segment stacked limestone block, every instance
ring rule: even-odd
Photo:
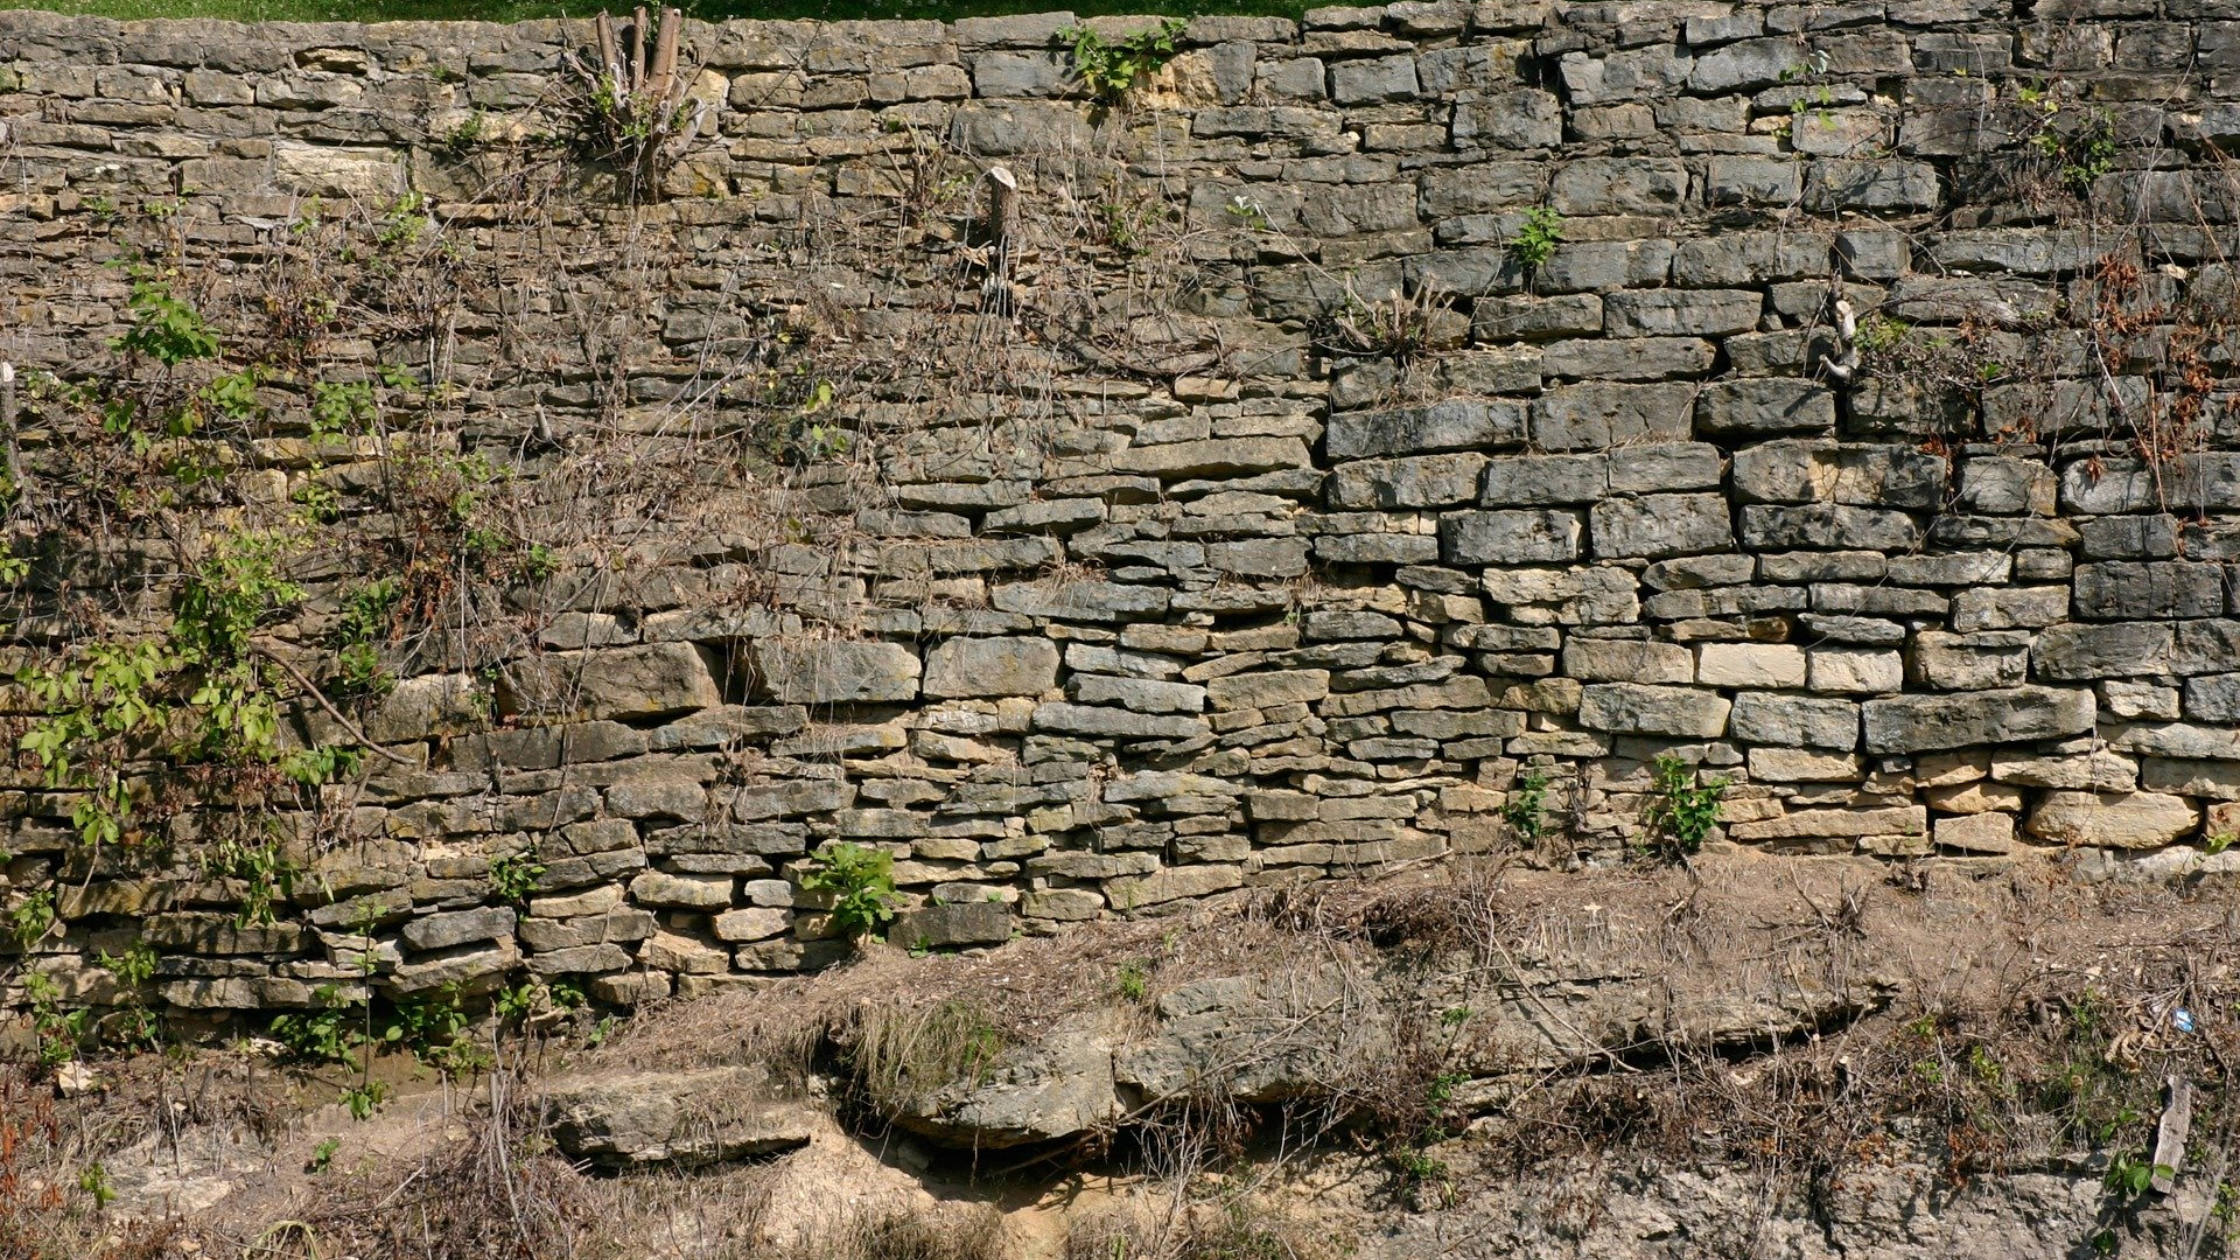
[[[2079,848],[2095,870],[2230,865],[2185,846],[2240,827],[2240,595],[2229,583],[2240,491],[2221,341],[2198,353],[2194,446],[2142,464],[2130,428],[2171,388],[2151,354],[2113,354],[2084,320],[2104,253],[2136,261],[2143,309],[2231,311],[2234,191],[2215,150],[2240,139],[2240,16],[2205,0],[2145,4],[1904,0],[1836,5],[1488,0],[1191,21],[1178,59],[1122,107],[1089,100],[1058,37],[1067,15],[893,24],[732,23],[693,31],[694,92],[722,108],[637,229],[679,281],[647,317],[632,403],[676,399],[705,358],[731,353],[751,307],[818,287],[875,333],[972,340],[990,316],[904,322],[944,273],[904,247],[880,263],[830,266],[798,248],[801,222],[893,214],[902,155],[931,137],[975,173],[1000,162],[1047,199],[1059,168],[1093,154],[1188,232],[1190,352],[1146,364],[1050,354],[1035,392],[843,403],[877,484],[807,482],[842,530],[788,544],[660,535],[620,581],[555,582],[523,603],[542,619],[532,648],[493,674],[410,678],[366,726],[413,769],[386,764],[281,925],[237,929],[221,889],[118,873],[73,891],[37,965],[103,1001],[90,953],[139,936],[164,951],[162,997],[186,1007],[288,1006],[372,956],[377,984],[400,995],[538,976],[624,1003],[826,964],[845,953],[798,879],[804,857],[832,840],[885,847],[910,903],[895,940],[954,947],[1256,885],[1382,869],[1505,844],[1500,812],[1522,768],[1549,776],[1553,860],[1615,860],[1638,829],[1648,760],[1669,752],[1730,778],[1722,842],[1781,852],[1963,857]],[[591,366],[559,309],[598,283],[595,266],[553,275],[507,225],[482,221],[440,138],[548,96],[580,26],[127,24],[10,12],[0,18],[9,162],[0,260],[15,298],[0,356],[55,369],[122,326],[121,288],[84,227],[114,199],[190,189],[195,249],[237,247],[316,196],[382,199],[418,190],[482,258],[519,258],[538,301],[458,330],[492,365],[457,403],[458,444],[505,458],[592,422]],[[1977,377],[1956,394],[1861,351],[1834,308],[1967,341]],[[67,801],[27,790],[7,796],[11,897],[60,870]],[[2043,111],[2027,86],[2113,136],[2106,169],[2046,173]],[[1428,293],[1403,345],[1380,354],[1331,330]],[[614,207],[591,185],[553,229],[599,259]],[[523,906],[492,897],[491,861],[520,852],[545,868]],[[1562,241],[1534,267],[1512,246],[1534,207],[1560,214]],[[509,359],[498,326],[541,352]]]

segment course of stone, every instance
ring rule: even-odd
[[[243,256],[315,198],[379,206],[418,192],[432,221],[504,280],[449,329],[452,359],[478,368],[442,417],[449,442],[536,473],[545,447],[681,400],[785,306],[841,310],[858,344],[1003,341],[1006,375],[920,405],[905,390],[836,400],[849,476],[811,462],[784,474],[819,513],[798,538],[737,537],[703,515],[571,586],[567,571],[513,600],[532,628],[511,660],[406,678],[359,721],[389,751],[275,924],[239,925],[225,887],[73,856],[69,800],[24,768],[3,795],[8,902],[58,884],[63,922],[31,960],[80,1002],[115,997],[92,955],[138,936],[162,953],[154,990],[180,1008],[291,1007],[364,973],[394,995],[564,977],[621,1004],[828,963],[845,950],[791,874],[828,840],[887,847],[908,897],[896,942],[959,947],[1255,885],[1441,859],[1517,842],[1503,810],[1521,772],[1546,776],[1546,861],[1617,860],[1640,830],[1651,759],[1668,751],[1730,780],[1714,842],[1787,851],[1987,859],[2037,845],[2079,850],[2088,869],[2179,871],[2240,822],[2240,459],[2224,392],[2236,186],[2218,146],[2240,140],[2240,19],[2217,0],[1897,0],[1827,4],[1438,2],[1190,21],[1171,62],[1121,101],[1095,101],[1076,75],[1064,14],[931,23],[694,25],[684,55],[709,120],[647,206],[618,208],[610,184],[567,185],[542,211],[563,263],[482,202],[459,136],[546,100],[589,24],[242,27],[0,14],[1,359],[69,375],[125,327],[125,281],[95,225],[118,203],[184,192],[190,256]],[[1074,337],[1033,315],[1064,246],[979,247],[989,167],[1012,173],[1028,216],[1138,217],[1179,297]],[[626,216],[637,249],[662,261],[619,406],[600,392],[592,337],[562,316],[597,291]],[[1116,226],[1067,283],[1094,305],[1143,282]],[[820,255],[816,222],[901,222],[871,258]],[[359,490],[347,461],[272,456],[282,493],[314,476]],[[519,905],[489,888],[491,861],[520,852],[544,868]],[[956,180],[913,222],[913,166],[932,150]],[[326,573],[294,640],[310,643],[348,573]],[[1517,244],[1538,208],[1561,217],[1544,260]],[[54,646],[35,618],[18,645]]]

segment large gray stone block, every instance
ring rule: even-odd
[[[1604,299],[1605,331],[1614,337],[1722,337],[1756,329],[1763,306],[1763,297],[1753,290],[1646,290],[1610,294]]]
[[[1447,450],[1463,450],[1521,442],[1524,435],[1525,405],[1514,401],[1456,399],[1425,406],[1390,411],[1343,413],[1332,417],[1324,440],[1328,455],[1335,460]]]
[[[1833,393],[1816,383],[1794,379],[1764,378],[1748,380],[1715,382],[1707,385],[1696,400],[1695,423],[1700,434],[1728,437],[1744,437],[1801,432],[1817,433],[1833,431],[1836,418]]]
[[[1732,703],[1712,690],[1630,683],[1595,683],[1582,688],[1579,723],[1589,729],[1624,734],[1657,735],[1690,738],[1715,738],[1725,732]]]
[[[883,642],[797,638],[758,642],[754,649],[757,666],[771,694],[782,703],[821,705],[907,701],[918,697],[922,665],[916,653],[904,645]]]
[[[1057,645],[1039,636],[989,639],[961,638],[945,640],[927,651],[922,691],[929,699],[1038,695],[1055,685],[1060,658]]]
[[[548,719],[567,717],[582,720],[655,717],[685,713],[719,704],[722,700],[712,665],[695,646],[687,643],[659,643],[617,648],[545,653],[511,663],[502,673],[498,701],[502,712]]]
[[[1606,558],[1653,558],[1731,549],[1734,540],[1725,497],[1715,494],[1655,494],[1634,498],[1610,498],[1597,503],[1591,510],[1591,533],[1594,555]]]
[[[1558,510],[1511,510],[1448,513],[1439,522],[1442,560],[1456,565],[1559,563],[1575,560],[1580,554],[1584,528],[1579,513]]]
[[[2092,731],[2097,708],[2090,690],[2032,687],[1988,690],[1948,696],[1914,695],[1867,701],[1863,707],[1866,749],[1871,754],[1896,754],[2060,739]]]

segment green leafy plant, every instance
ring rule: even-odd
[[[800,878],[804,890],[831,898],[830,918],[835,931],[851,941],[872,933],[893,920],[899,896],[892,873],[893,855],[887,851],[839,841],[824,848],[805,868]]]
[[[313,398],[310,413],[310,433],[315,438],[361,432],[371,427],[375,414],[375,401],[372,386],[364,382],[318,382],[313,385]]]
[[[2088,197],[2096,180],[2113,170],[2118,149],[2113,119],[2106,110],[2094,110],[2079,123],[2065,123],[2056,93],[2046,92],[2025,101],[2040,106],[2038,129],[2030,138],[2030,147],[2054,168],[2066,190],[2080,199]]]
[[[343,1089],[340,1099],[354,1119],[361,1122],[367,1120],[388,1097],[389,1089],[385,1082],[362,1080]]]
[[[275,1017],[269,1026],[269,1033],[294,1059],[313,1063],[344,1062],[349,1060],[360,1038],[352,1023],[357,1014],[344,999],[338,986],[330,983],[319,986],[313,994],[317,1009],[300,1013],[284,1013]]]
[[[23,974],[21,981],[37,1046],[37,1059],[42,1067],[56,1067],[76,1060],[86,1042],[91,1024],[92,1012],[86,1008],[65,1009],[62,993],[51,977],[42,972],[29,971]]]
[[[1549,782],[1547,775],[1539,769],[1528,769],[1519,773],[1502,808],[1501,816],[1513,835],[1520,841],[1528,844],[1536,842],[1543,833],[1545,825],[1545,800]]]
[[[2156,1178],[2174,1176],[2176,1171],[2169,1166],[2154,1163],[2142,1149],[2118,1151],[2111,1159],[2103,1184],[2108,1193],[2120,1200],[2137,1199],[2148,1191]]]
[[[32,891],[0,917],[0,930],[20,950],[26,950],[43,939],[52,928],[57,917],[54,890],[42,887]]]
[[[104,1166],[99,1161],[82,1168],[78,1178],[78,1187],[93,1199],[97,1211],[105,1209],[119,1196],[110,1182]]]
[[[1562,226],[1563,216],[1551,207],[1541,206],[1529,210],[1515,235],[1508,242],[1507,248],[1510,258],[1529,273],[1548,263],[1563,237]]]
[[[536,861],[533,853],[524,851],[502,855],[491,862],[488,874],[488,883],[491,895],[501,902],[517,905],[526,904],[538,881],[546,873],[546,867]]]
[[[442,148],[455,159],[463,157],[472,151],[482,140],[486,121],[485,115],[478,110],[448,129],[442,137]]]
[[[145,942],[134,942],[117,955],[102,949],[96,956],[97,965],[110,972],[122,988],[114,1015],[102,1022],[101,1035],[106,1041],[129,1047],[152,1046],[158,1039],[160,1019],[145,1003],[142,990],[155,976],[159,961],[156,950]]]
[[[1130,1002],[1141,1002],[1147,997],[1149,980],[1149,967],[1142,959],[1129,959],[1120,964],[1117,975],[1117,988],[1121,997]]]
[[[1070,45],[1074,70],[1097,99],[1109,104],[1122,100],[1131,89],[1150,77],[1177,55],[1179,38],[1188,24],[1181,19],[1169,18],[1156,25],[1109,42],[1087,26],[1071,26],[1058,32],[1058,39]]]
[[[1653,855],[1680,861],[1698,852],[1711,831],[1718,825],[1722,809],[1721,801],[1729,782],[1721,777],[1699,780],[1693,768],[1676,756],[1668,754],[1658,756],[1651,766],[1651,785],[1643,817],[1645,833],[1644,848]]]
[[[319,1142],[314,1148],[305,1170],[315,1174],[324,1172],[331,1164],[333,1158],[340,1148],[339,1139],[327,1138]]]

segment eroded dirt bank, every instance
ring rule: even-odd
[[[0,1161],[0,1256],[608,1257],[1018,1260],[1144,1257],[2218,1256],[2233,1225],[2231,1057],[2240,1050],[2240,912],[2227,884],[2091,884],[2053,860],[1907,866],[1722,854],[1682,868],[1555,874],[1494,865],[1267,894],[953,956],[874,950],[825,974],[653,1009],[622,1025],[493,1017],[444,1046],[374,1065],[390,1094],[361,1122],[336,1097],[370,1079],[353,1063],[308,1068],[260,1040],[80,1066],[11,1069]]]

